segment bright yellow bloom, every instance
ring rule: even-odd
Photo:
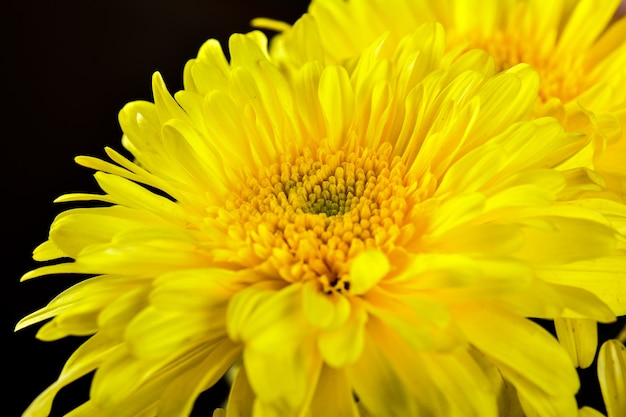
[[[520,63],[528,63],[536,69],[540,77],[540,92],[536,114],[557,116],[566,125],[568,130],[594,133],[593,142],[588,149],[580,153],[576,161],[602,173],[600,181],[621,199],[626,198],[626,166],[623,162],[626,151],[626,134],[620,134],[626,126],[626,95],[622,92],[626,79],[626,18],[612,24],[612,19],[621,0],[489,0],[478,3],[468,0],[313,0],[307,17],[292,30],[286,25],[259,18],[256,23],[283,31],[273,42],[272,55],[290,67],[297,67],[314,55],[322,56],[326,62],[346,63],[355,59],[370,43],[383,36],[389,39],[389,45],[397,45],[400,39],[424,22],[441,22],[448,33],[447,49],[457,53],[474,48],[484,49],[494,57],[497,69],[504,70]],[[316,26],[318,31],[305,27]]]
[[[68,361],[58,381],[36,399],[25,415],[45,416],[58,389],[95,369],[90,399],[71,416],[176,416],[188,414],[198,393],[211,386],[239,359],[226,416],[496,416],[510,407],[508,392],[516,393],[515,405],[532,415],[567,417],[579,415],[575,397],[580,382],[567,354],[549,333],[527,318],[583,318],[606,322],[626,312],[623,297],[624,240],[616,229],[624,224],[626,205],[605,198],[584,198],[585,191],[597,187],[580,169],[560,166],[587,145],[585,135],[565,132],[555,118],[531,118],[539,90],[539,77],[528,65],[516,65],[499,74],[487,54],[473,50],[454,59],[444,55],[445,37],[441,26],[428,23],[390,47],[383,39],[370,45],[350,68],[313,61],[286,75],[268,57],[265,37],[257,32],[230,38],[230,64],[216,41],[208,41],[185,69],[185,89],[171,96],[157,74],[153,84],[155,103],[131,102],[120,113],[124,147],[135,157],[134,162],[107,148],[114,164],[84,156],[77,161],[93,170],[104,195],[69,194],[58,201],[101,200],[111,206],[73,209],[58,215],[51,227],[49,240],[35,250],[36,260],[62,262],[29,272],[24,278],[67,272],[96,275],[62,293],[46,307],[21,320],[19,328],[52,318],[37,334],[46,341],[69,335],[93,335]]]

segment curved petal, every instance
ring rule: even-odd
[[[608,417],[617,417],[626,415],[626,397],[624,394],[626,391],[626,347],[617,340],[612,339],[605,342],[600,349],[597,367],[599,380],[604,401],[607,409]]]

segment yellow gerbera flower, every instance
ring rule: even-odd
[[[595,133],[592,145],[574,162],[602,172],[602,181],[621,198],[626,197],[626,168],[622,160],[626,151],[626,136],[620,133],[626,126],[626,95],[621,93],[626,77],[626,19],[612,21],[621,0],[504,0],[492,0],[479,3],[463,0],[312,0],[307,17],[293,31],[288,25],[260,18],[255,24],[283,31],[273,42],[273,56],[289,66],[297,67],[316,53],[328,62],[344,63],[354,59],[372,42],[384,35],[390,40],[389,45],[397,45],[400,39],[424,22],[441,22],[448,33],[448,50],[460,52],[475,48],[484,49],[494,57],[498,70],[504,70],[520,63],[528,63],[536,69],[540,77],[539,102],[535,114],[556,116],[566,125],[568,130]],[[304,27],[313,25],[320,29],[313,31]]]
[[[92,169],[105,195],[69,194],[58,201],[100,200],[111,206],[69,209],[54,219],[48,240],[35,250],[35,260],[62,262],[26,273],[24,279],[59,273],[95,274],[57,297],[49,305],[20,321],[19,328],[52,318],[37,334],[44,341],[71,335],[93,335],[69,359],[58,380],[34,401],[25,416],[46,416],[57,390],[95,369],[89,401],[74,410],[70,416],[176,416],[188,414],[197,395],[215,383],[239,359],[226,416],[329,416],[499,415],[512,398],[525,412],[545,416],[577,416],[578,377],[565,351],[549,333],[527,318],[573,317],[607,322],[626,312],[623,296],[624,239],[617,231],[626,217],[626,205],[600,197],[584,198],[584,191],[598,187],[580,169],[558,168],[587,144],[583,134],[566,133],[555,118],[530,119],[540,87],[537,73],[525,64],[498,73],[491,58],[478,50],[445,58],[445,38],[442,27],[429,23],[401,40],[395,48],[382,39],[368,46],[350,69],[313,60],[286,76],[268,56],[265,37],[257,32],[231,37],[229,63],[216,41],[208,41],[185,69],[185,89],[171,97],[158,73],[153,79],[154,103],[131,102],[120,113],[124,147],[133,154],[134,162],[107,148],[114,164],[86,156],[77,161]],[[396,48],[390,60],[382,51]]]

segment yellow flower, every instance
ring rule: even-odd
[[[493,0],[477,3],[464,0],[313,0],[308,15],[292,29],[287,25],[265,19],[258,19],[255,24],[283,31],[273,42],[272,55],[289,67],[298,67],[313,55],[322,56],[326,62],[344,63],[352,61],[372,42],[383,35],[390,40],[389,45],[397,45],[400,39],[422,23],[436,21],[444,25],[448,34],[447,49],[457,53],[474,48],[484,49],[494,57],[498,71],[527,62],[536,69],[541,79],[536,114],[557,116],[569,130],[593,133],[592,143],[572,161],[577,165],[583,164],[602,173],[598,181],[617,194],[614,198],[626,198],[626,168],[622,158],[626,151],[626,134],[620,134],[626,127],[626,96],[622,93],[626,75],[626,19],[613,23],[612,19],[621,0],[504,0]],[[310,26],[316,26],[318,30],[311,30]]]
[[[77,161],[93,170],[104,195],[68,194],[58,201],[102,200],[111,206],[69,209],[54,219],[48,240],[35,250],[35,260],[61,262],[28,272],[24,279],[62,272],[95,275],[56,297],[49,305],[20,321],[19,328],[52,318],[37,334],[44,341],[71,335],[93,335],[69,359],[58,380],[32,403],[25,416],[46,416],[57,390],[95,369],[89,400],[74,411],[71,416],[176,416],[188,414],[197,395],[215,383],[232,365],[241,361],[226,411],[226,416],[495,416],[503,410],[502,391],[517,393],[515,401],[528,414],[563,417],[579,415],[575,397],[580,382],[567,354],[547,331],[527,318],[586,318],[606,322],[626,312],[623,297],[624,240],[615,229],[626,219],[626,206],[612,200],[583,198],[580,191],[596,187],[580,170],[558,167],[587,144],[584,135],[566,132],[554,118],[531,118],[539,89],[538,74],[527,65],[517,65],[497,74],[493,61],[480,50],[446,57],[443,28],[428,23],[390,47],[386,40],[374,41],[349,68],[312,60],[286,76],[268,56],[265,37],[257,32],[230,38],[230,63],[215,40],[207,42],[185,69],[185,89],[171,97],[158,73],[153,79],[154,103],[130,102],[120,114],[124,146],[135,160],[107,148],[112,163],[84,156]]]

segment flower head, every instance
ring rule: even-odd
[[[185,69],[185,89],[171,96],[158,74],[153,78],[154,102],[130,102],[120,113],[124,147],[135,157],[133,161],[108,148],[107,154],[116,164],[80,156],[78,162],[95,170],[103,195],[69,194],[59,201],[101,200],[111,206],[70,209],[54,219],[48,240],[35,250],[35,259],[63,261],[31,271],[24,278],[67,272],[96,275],[73,287],[20,323],[20,328],[52,317],[38,334],[47,341],[72,334],[93,336],[71,356],[59,379],[34,402],[26,415],[46,415],[57,390],[95,369],[90,400],[74,411],[73,416],[186,415],[198,394],[215,383],[232,365],[241,360],[225,415],[284,416],[325,416],[498,415],[510,398],[526,412],[549,416],[577,415],[578,378],[567,354],[550,334],[526,317],[612,320],[626,309],[618,292],[624,242],[617,228],[624,224],[625,206],[610,199],[586,198],[580,191],[596,187],[580,170],[561,165],[587,145],[585,135],[565,132],[556,118],[531,118],[540,87],[537,73],[525,63],[497,72],[493,60],[481,50],[446,56],[443,28],[427,23],[392,46],[384,39],[373,42],[350,66],[328,65],[314,59],[287,73],[270,59],[262,33],[232,36],[229,63],[216,41],[208,41]]]

